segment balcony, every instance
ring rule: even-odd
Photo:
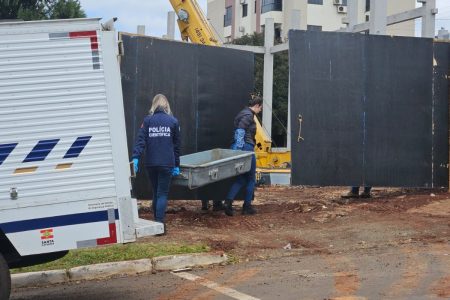
[[[267,12],[274,11],[282,11],[282,0],[262,0],[261,8],[261,12],[262,14]]]

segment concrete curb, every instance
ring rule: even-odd
[[[34,272],[14,274],[11,275],[12,282],[11,283],[13,288],[19,288],[23,287],[44,285],[51,284],[62,283],[68,281],[68,276],[66,270],[52,270],[50,271]]]
[[[12,274],[12,288],[18,288],[31,287],[86,280],[106,279],[113,276],[124,275],[134,275],[144,273],[149,273],[153,271],[167,271],[191,267],[201,267],[216,264],[225,263],[228,259],[225,253],[200,253],[194,254],[177,255],[158,257],[151,259],[143,259],[131,261],[124,261],[98,264],[76,267],[66,270],[56,270],[26,273]]]
[[[223,263],[227,261],[227,257],[224,253],[220,254],[203,254],[198,254],[176,255],[169,256],[165,256],[157,257],[153,259],[153,266],[154,270],[159,271],[167,271],[192,267],[207,266],[207,265]]]
[[[89,280],[98,279],[102,279],[117,275],[134,275],[142,273],[151,272],[152,270],[152,259],[142,259],[140,260],[129,261],[125,261],[110,263],[106,263],[91,265],[76,267],[72,268],[68,270],[69,279],[72,281]]]

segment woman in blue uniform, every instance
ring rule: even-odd
[[[135,172],[138,172],[139,160],[144,150],[146,151],[146,158],[145,165],[152,185],[153,193],[153,199],[152,204],[155,221],[160,222],[164,224],[164,233],[166,232],[165,215],[170,184],[172,176],[179,175],[180,155],[180,130],[178,120],[172,114],[168,100],[164,95],[158,94],[153,99],[149,115],[145,117],[138,134],[134,147],[132,158]]]

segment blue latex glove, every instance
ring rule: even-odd
[[[237,129],[235,130],[234,139],[234,144],[232,145],[232,149],[235,150],[242,150],[244,146],[245,129]]]
[[[172,176],[176,176],[180,175],[180,168],[178,167],[174,167],[172,170]]]
[[[134,172],[137,173],[139,169],[139,159],[135,158],[133,160]]]

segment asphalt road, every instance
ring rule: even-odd
[[[333,251],[308,255],[286,249],[286,256],[268,260],[254,261],[225,266],[219,266],[174,274],[167,272],[124,278],[59,285],[46,287],[14,290],[11,299],[50,299],[54,300],[89,299],[228,299],[252,300],[257,299],[416,299],[450,299],[450,243],[436,243],[432,244],[413,243],[392,247],[348,250],[345,254]]]

